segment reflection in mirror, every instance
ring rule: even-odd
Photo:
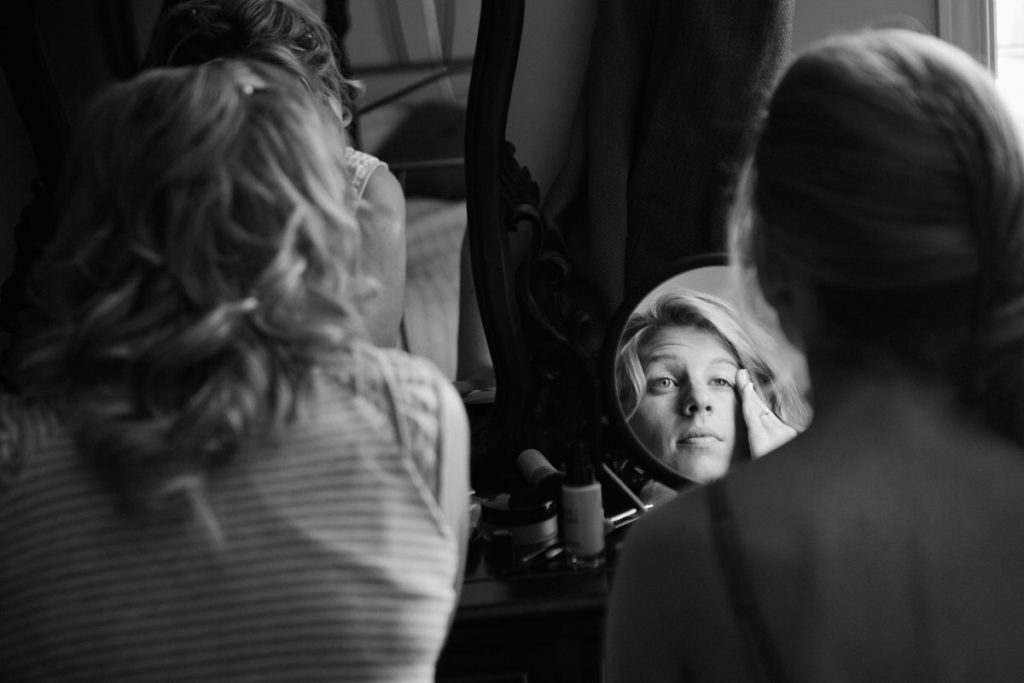
[[[651,476],[638,491],[646,503],[656,503],[689,483],[704,483],[720,477],[739,464],[775,448],[807,425],[809,410],[800,393],[793,370],[794,354],[751,318],[740,315],[724,257],[714,255],[690,261],[685,269],[661,283],[638,302],[625,305],[610,333],[615,342],[613,415],[634,441],[634,459]]]
[[[364,87],[354,128],[359,148],[383,160],[401,183],[405,199],[406,235],[405,309],[402,317],[401,346],[414,354],[431,359],[450,379],[457,381],[464,395],[493,387],[490,358],[481,325],[465,238],[467,223],[464,157],[465,116],[481,6],[479,0],[434,0],[416,3],[380,2],[376,0],[327,1],[327,17],[343,15],[343,21],[335,21],[349,69]]]
[[[364,91],[359,103],[358,135],[361,148],[386,160],[403,182],[407,196],[464,199],[463,148],[464,118],[480,7],[479,0],[443,0],[421,3],[399,3],[370,0],[347,0],[347,25],[341,38],[350,72],[363,83]]]

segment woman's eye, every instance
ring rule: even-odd
[[[679,385],[672,377],[658,377],[650,380],[649,387],[653,390],[658,390],[663,391],[671,389]]]
[[[710,386],[733,388],[733,382],[728,379],[719,377],[717,378],[712,378],[709,382]]]

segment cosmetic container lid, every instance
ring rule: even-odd
[[[539,491],[545,500],[552,500],[557,498],[566,474],[555,468],[539,450],[530,448],[521,452],[517,458],[517,463],[525,479],[529,485]]]

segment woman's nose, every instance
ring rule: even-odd
[[[702,411],[712,412],[712,406],[709,393],[691,385],[688,385],[683,392],[682,401],[682,414],[686,416],[693,416]]]

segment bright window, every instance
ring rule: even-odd
[[[1015,113],[1018,121],[1024,130],[1024,0],[995,0],[993,13],[995,42],[995,72],[999,88]]]

